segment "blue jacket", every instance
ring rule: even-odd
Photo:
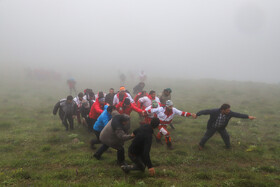
[[[108,105],[105,105],[104,107],[104,111],[102,113],[98,118],[93,127],[94,130],[99,132],[103,131],[102,130],[107,124],[111,119],[112,117],[111,115],[107,110]]]

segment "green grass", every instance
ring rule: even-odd
[[[154,89],[160,93],[164,87],[171,87],[173,91],[172,96],[176,108],[190,112],[196,112],[202,109],[219,107],[224,102],[231,103],[233,111],[250,114],[258,117],[255,121],[236,119],[232,119],[227,128],[231,138],[232,149],[224,149],[224,144],[219,134],[215,134],[207,143],[203,151],[199,151],[197,146],[206,129],[208,116],[202,116],[195,120],[177,117],[173,121],[176,130],[169,129],[175,149],[171,151],[167,150],[165,145],[153,143],[151,153],[151,158],[156,170],[156,177],[150,177],[147,172],[132,172],[128,174],[124,174],[116,163],[116,151],[111,149],[103,155],[102,160],[96,160],[91,157],[94,152],[89,147],[90,140],[96,136],[89,134],[85,128],[76,124],[74,131],[66,132],[58,116],[52,116],[53,105],[60,99],[67,95],[67,89],[63,82],[51,83],[21,80],[21,83],[2,84],[0,95],[3,101],[0,107],[0,186],[12,185],[19,186],[125,186],[221,186],[225,187],[240,186],[280,186],[280,118],[279,85],[273,85],[257,83],[243,83],[228,81],[215,81],[211,80],[191,81],[176,80],[162,83],[151,80],[147,86],[147,90]],[[94,90],[107,90],[114,85],[116,89],[117,82],[100,84],[102,83],[82,82],[79,87],[85,88],[95,84]],[[137,113],[132,113],[131,125],[133,130],[138,127],[138,117]],[[125,143],[126,152],[130,142]],[[126,86],[131,89],[133,85]]]

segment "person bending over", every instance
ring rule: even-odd
[[[129,146],[128,153],[129,158],[134,162],[134,165],[125,165],[121,166],[124,172],[128,173],[129,171],[134,170],[139,170],[144,172],[146,167],[148,167],[149,172],[152,177],[155,173],[152,163],[150,159],[150,151],[152,143],[153,131],[154,133],[153,129],[157,128],[161,121],[157,118],[153,118],[150,123],[151,124],[146,124],[140,127],[133,131],[134,136],[135,136],[133,140],[131,145]]]

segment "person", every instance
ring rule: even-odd
[[[90,105],[88,100],[84,100],[82,101],[82,105],[80,111],[80,112],[82,119],[82,123],[85,127],[89,127],[88,126],[90,123],[89,115],[90,109]]]
[[[128,155],[131,160],[134,164],[132,165],[125,165],[121,166],[124,172],[128,173],[129,171],[134,170],[139,170],[143,172],[144,172],[146,167],[148,167],[149,172],[152,177],[155,173],[155,169],[153,167],[150,157],[150,151],[152,143],[153,133],[154,133],[153,129],[157,128],[160,122],[161,121],[157,118],[153,118],[150,123],[151,124],[146,124],[140,127],[133,131],[134,136],[135,136],[131,144],[128,149]]]
[[[163,106],[165,106],[167,100],[171,100],[171,94],[172,90],[170,88],[166,88],[166,90],[165,88],[159,98],[162,105]]]
[[[95,101],[95,96],[94,92],[89,92],[88,95],[87,100],[89,101],[90,109],[92,105],[93,105]]]
[[[120,81],[120,85],[124,85],[126,81],[126,77],[124,73],[120,73],[119,75]]]
[[[134,98],[134,102],[137,103],[138,106],[138,101],[141,97],[148,96],[147,92],[144,90],[136,94],[136,96]]]
[[[166,144],[168,149],[173,149],[173,146],[172,146],[170,134],[167,129],[167,125],[169,125],[172,121],[175,115],[177,115],[187,117],[191,116],[195,119],[196,115],[188,112],[181,111],[173,107],[173,103],[171,100],[167,100],[169,101],[166,101],[166,106],[164,107],[153,108],[147,111],[146,113],[149,114],[156,114],[159,119],[160,119],[160,123],[159,128],[158,126],[159,131],[156,137],[157,142],[160,143],[161,143],[161,138],[163,134],[165,137]]]
[[[153,90],[150,91],[148,96],[144,96],[138,99],[138,107],[141,108],[145,109],[146,108],[151,105],[153,100],[154,100],[161,106],[159,98],[156,96],[156,92]]]
[[[133,89],[133,94],[135,95],[140,92],[142,92],[145,86],[145,83],[143,82],[141,82],[137,84]]]
[[[105,98],[105,102],[109,104],[109,105],[113,105],[113,101],[115,94],[114,90],[115,89],[111,88],[110,87],[109,94],[107,94]]]
[[[144,70],[141,70],[139,74],[139,78],[140,82],[145,82],[147,78],[146,74],[145,74]]]
[[[132,104],[134,101],[131,96],[126,90],[125,87],[122,86],[117,94],[115,94],[113,101],[113,105],[117,105],[119,103],[124,101],[126,99],[124,98],[129,98]]]
[[[155,117],[157,117],[157,114],[155,113],[151,113],[143,116],[146,116],[144,117],[144,121],[141,123],[140,123],[141,125],[146,124],[150,124],[152,119]],[[154,109],[160,107],[158,103],[158,101],[157,103],[154,99],[152,102],[152,105],[151,105],[146,108],[145,109],[146,114],[147,112],[148,111],[151,109]]]
[[[91,109],[89,115],[90,123],[88,127],[88,129],[91,133],[93,130],[93,126],[96,121],[103,111],[104,109],[105,103],[106,105],[105,100],[105,98],[103,97],[99,97],[91,107]]]
[[[93,131],[96,136],[97,139],[95,139],[91,140],[91,148],[94,149],[94,145],[100,143],[99,137],[102,130],[104,128],[114,115],[119,114],[116,110],[116,108],[115,106],[111,106],[105,105],[104,107],[104,111],[102,113],[98,118],[93,127]]]
[[[70,94],[71,96],[73,91],[75,95],[77,94],[76,87],[76,82],[74,78],[69,78],[67,81],[68,86],[69,88]]]
[[[122,102],[121,102],[118,104],[116,106],[117,111],[121,114],[126,114],[130,116],[130,115],[132,111],[133,110],[139,113],[143,113],[144,115],[144,110],[143,110],[139,108],[133,103],[131,103],[129,98],[124,98],[126,99]]]
[[[101,132],[100,135],[100,140],[103,144],[97,151],[93,156],[97,159],[99,160],[100,159],[102,154],[110,147],[117,150],[117,162],[121,167],[121,165],[125,165],[125,151],[123,146],[125,141],[132,139],[134,136],[133,134],[129,134],[130,126],[130,119],[128,115],[117,115],[112,118],[112,119],[104,128]]]
[[[144,109],[146,108],[142,106],[142,107],[141,106],[140,102],[139,104],[139,99],[145,96],[148,96],[147,92],[144,90],[143,91],[138,93],[134,98],[134,102],[137,107],[140,107],[143,109]],[[145,116],[144,116],[141,114],[139,114],[139,124],[141,125],[145,124]]]
[[[76,113],[77,109],[77,105],[76,104],[73,100],[73,98],[70,94],[68,97],[67,95],[67,99],[63,99],[56,103],[53,110],[53,114],[56,115],[58,110],[59,110],[59,116],[61,120],[63,125],[65,126],[66,130],[67,132],[68,130],[68,122],[70,125],[70,130],[73,130],[74,128],[74,123],[73,118],[75,118]]]
[[[170,88],[166,88],[166,90],[165,88],[159,98],[160,100],[161,105],[164,106],[166,105],[166,101],[169,100],[171,100],[171,94],[172,90]],[[170,123],[170,127],[173,129],[175,129],[175,126],[174,128],[173,123]]]
[[[98,98],[103,98],[104,97],[105,98],[106,97],[106,93],[102,92],[104,91],[99,91],[95,96],[96,101]]]
[[[81,92],[80,92],[77,97],[76,96],[73,100],[77,105],[77,118],[78,124],[81,124],[80,110],[82,106],[82,102],[84,99],[83,100],[84,94]]]
[[[220,134],[226,146],[226,148],[230,148],[230,138],[226,128],[230,119],[233,117],[247,119],[248,119],[252,120],[257,118],[253,116],[249,116],[246,114],[242,114],[231,111],[230,106],[229,104],[224,104],[219,108],[199,111],[196,115],[196,117],[203,115],[210,115],[210,117],[207,124],[207,130],[200,142],[199,145],[199,149],[202,150],[206,142],[217,132]]]
[[[95,99],[95,95],[93,91],[91,91],[93,90],[88,88],[84,90],[84,95],[83,99],[87,100],[88,102],[89,100],[90,106],[94,103]]]

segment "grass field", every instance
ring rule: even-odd
[[[203,151],[198,150],[198,143],[205,132],[208,116],[202,116],[195,120],[181,117],[175,117],[174,122],[175,130],[170,130],[175,150],[168,151],[165,146],[153,143],[151,154],[151,158],[156,170],[156,177],[149,177],[148,173],[133,172],[128,175],[124,174],[116,163],[116,151],[112,149],[104,153],[102,161],[91,158],[93,152],[89,146],[90,139],[96,136],[88,133],[84,127],[76,125],[74,131],[66,132],[60,121],[58,116],[52,116],[53,105],[60,99],[68,95],[66,86],[64,82],[53,82],[49,83],[33,81],[19,80],[8,84],[2,80],[0,94],[1,98],[0,113],[0,186],[11,185],[20,186],[24,185],[39,186],[250,186],[254,187],[263,186],[271,187],[280,185],[280,86],[259,83],[207,80],[168,81],[167,82],[152,80],[147,84],[147,90],[154,89],[158,92],[167,87],[171,87],[173,91],[172,98],[176,108],[190,112],[196,112],[203,109],[215,108],[226,102],[230,104],[233,111],[250,114],[257,117],[255,121],[236,119],[232,119],[227,128],[231,138],[232,149],[228,150],[224,149],[224,144],[218,133],[208,141]],[[84,82],[77,86],[83,88],[90,87],[95,91],[102,90],[106,91],[111,87],[117,88],[117,82],[100,84]],[[132,113],[131,125],[133,130],[138,127],[138,118],[136,113]],[[73,138],[78,138],[80,142],[74,142]],[[131,142],[127,142],[126,149]],[[133,89],[129,84],[128,89]]]

